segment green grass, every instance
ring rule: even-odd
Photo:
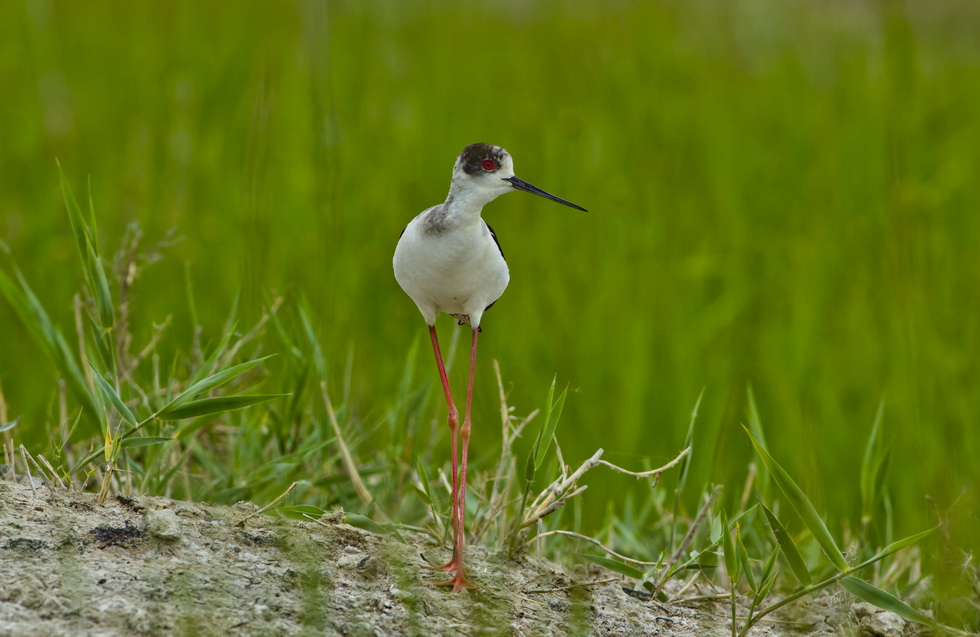
[[[806,493],[834,536],[881,546],[939,524],[942,530],[922,543],[922,563],[952,615],[976,616],[970,556],[980,548],[978,478],[980,263],[977,259],[980,157],[980,16],[972,2],[805,5],[801,2],[695,2],[536,5],[246,3],[229,10],[181,2],[158,8],[7,3],[0,7],[0,82],[7,97],[0,107],[0,237],[9,250],[1,269],[19,291],[15,262],[49,320],[0,300],[0,376],[13,438],[33,453],[75,464],[100,450],[106,432],[133,426],[89,372],[104,373],[138,423],[199,380],[249,360],[275,356],[225,385],[222,395],[291,394],[217,419],[155,420],[130,435],[148,446],[122,450],[117,486],[229,502],[243,496],[267,503],[298,480],[290,502],[326,508],[338,504],[378,520],[419,524],[427,508],[406,494],[420,461],[434,482],[449,453],[423,321],[393,280],[389,261],[399,232],[412,215],[444,197],[454,155],[473,140],[502,144],[514,154],[519,175],[593,211],[583,215],[513,194],[486,210],[509,258],[513,284],[483,322],[471,460],[478,471],[493,472],[501,455],[499,400],[491,360],[499,360],[510,403],[520,415],[542,406],[553,378],[568,385],[558,436],[566,463],[576,466],[601,446],[608,461],[635,470],[662,466],[685,446],[691,407],[704,389],[681,497],[665,509],[690,517],[713,484],[725,484],[719,506],[738,512],[751,465],[765,502],[777,496],[740,425],[746,423]],[[609,530],[607,504],[637,539],[655,535],[647,487],[614,472],[589,472],[589,489],[563,521],[592,536]],[[98,232],[86,244],[66,217],[56,158],[87,219],[90,184]],[[375,503],[357,494],[337,439],[339,430]],[[72,298],[83,284],[92,292],[92,306],[76,311]],[[514,445],[519,465],[535,444],[530,431]],[[75,316],[82,317],[88,356],[80,357]],[[141,248],[119,250],[132,240],[131,222],[143,233]],[[98,262],[116,313],[106,313]],[[450,370],[455,387],[464,387],[465,364]],[[667,473],[661,488],[672,495],[678,477]],[[116,274],[134,263],[136,279]]]

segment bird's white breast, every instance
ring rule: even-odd
[[[405,292],[415,301],[428,324],[432,325],[438,313],[469,315],[476,327],[485,308],[499,298],[509,282],[509,270],[487,226],[480,216],[466,223],[439,228],[425,221],[437,209],[429,209],[414,219],[405,230],[397,245],[393,261],[396,279]]]

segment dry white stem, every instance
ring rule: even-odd
[[[554,530],[540,534],[535,537],[535,541],[551,535],[561,535],[583,540],[588,542],[598,547],[606,553],[629,563],[645,566],[656,566],[659,562],[654,562],[642,561],[622,555],[606,547],[599,541],[594,538],[573,532],[561,530]]]
[[[705,518],[712,504],[719,494],[721,490],[721,485],[715,487],[706,499],[683,539],[674,553],[671,558],[672,562],[676,562],[684,555],[696,532]]]
[[[11,479],[16,479],[15,455],[14,452],[12,432],[9,429],[3,433],[3,443],[4,461],[6,465],[11,473]],[[5,425],[8,423],[7,416],[7,408],[1,385],[0,386],[0,424]]]
[[[64,482],[51,464],[41,453],[37,457],[40,461],[45,467],[52,478],[53,482],[57,483],[58,486],[62,488],[67,488]]]
[[[687,604],[701,603],[707,601],[724,601],[730,598],[730,593],[720,593],[718,594],[713,594],[701,595],[693,597],[673,600],[668,600],[667,603],[680,605]]]
[[[106,470],[102,478],[102,484],[98,499],[99,503],[104,503],[108,497],[110,490],[112,478],[115,471],[114,465],[110,462],[107,462]]]
[[[563,467],[567,466],[564,461],[562,453],[558,441],[557,436],[553,434],[552,438],[552,442],[555,447],[556,456],[558,461],[558,466]]]
[[[653,476],[659,479],[659,475],[678,464],[684,457],[690,453],[691,448],[687,447],[678,456],[666,464],[656,469],[642,472],[633,472],[603,460],[599,462],[619,472],[639,478]]]
[[[512,456],[512,448],[511,444],[514,438],[509,434],[511,429],[510,410],[507,401],[507,394],[504,389],[498,361],[494,358],[493,363],[498,389],[501,408],[500,411],[502,431],[502,446],[500,458],[495,471],[490,498],[491,505],[498,500],[498,494],[504,483],[504,479],[507,474]]]
[[[679,590],[673,593],[674,600],[680,597],[693,587],[694,587],[697,580],[701,575],[699,571],[682,584]]]
[[[516,460],[513,451],[513,445],[527,425],[540,412],[536,409],[522,419],[513,415],[514,409],[507,403],[509,392],[505,390],[498,362],[495,358],[493,362],[500,404],[500,413],[502,436],[501,452],[492,477],[488,479],[491,483],[490,495],[486,500],[486,507],[480,511],[474,523],[471,533],[475,541],[481,538],[494,523],[506,520],[504,513],[509,503],[514,500],[513,489],[516,472],[514,468]]]
[[[251,513],[240,520],[236,524],[239,526],[243,525],[247,520],[263,513],[275,507],[280,503],[296,488],[298,484],[297,482],[293,482],[285,491],[271,502],[258,510]]]
[[[1,382],[0,383],[0,425],[8,425],[7,414],[7,408]],[[12,433],[9,429],[3,432],[3,439],[6,440],[12,438]]]
[[[552,502],[545,507],[534,511],[528,516],[527,521],[522,524],[523,529],[539,521],[562,507],[566,501],[584,492],[589,486],[583,485],[571,492],[563,495],[558,499]]]
[[[16,458],[12,438],[6,438],[3,443],[4,457],[4,464],[8,467],[11,474],[9,479],[15,481],[16,481]]]
[[[67,389],[64,379],[58,378],[58,392],[60,440],[64,441],[68,439],[69,425],[69,421],[67,403]]]
[[[326,381],[321,381],[321,390],[322,396],[327,412],[328,417],[342,455],[344,465],[359,498],[364,505],[370,505],[373,499],[370,493],[367,489],[362,479],[350,452],[345,442],[339,426],[336,417],[327,389]]]
[[[665,569],[663,575],[656,585],[654,591],[654,595],[659,594],[667,580],[673,567],[685,553],[688,547],[693,540],[694,536],[721,490],[721,485],[715,487],[706,499],[683,539],[674,552],[670,559],[669,568]]]
[[[436,481],[442,485],[445,490],[451,492],[452,488],[449,479],[446,472],[442,468],[438,468],[436,479]]]
[[[563,467],[561,476],[538,495],[532,503],[531,510],[537,510],[549,506],[556,497],[561,498],[585,473],[599,464],[599,459],[604,452],[604,450],[600,448],[593,456],[585,461],[575,472],[570,475],[566,475],[566,468]]]
[[[19,448],[24,459],[24,464],[28,477],[28,482],[30,485],[33,493],[35,497],[37,496],[36,489],[31,475],[29,458],[33,460],[22,443]]]
[[[303,512],[301,516],[315,523],[328,528],[332,525],[340,524],[344,522],[345,512],[342,507],[335,511],[329,511],[325,512],[320,516],[315,517]]]
[[[672,460],[663,466],[656,469],[642,472],[633,472],[608,462],[601,459],[604,450],[600,448],[597,452],[572,473],[568,475],[568,467],[561,462],[561,475],[537,495],[528,509],[521,523],[521,528],[526,528],[534,524],[562,507],[567,500],[581,494],[588,486],[577,486],[578,480],[591,469],[600,465],[604,465],[619,472],[639,478],[653,477],[653,486],[656,486],[660,476],[663,472],[676,466],[692,450],[688,447]]]
[[[527,594],[540,593],[550,593],[573,589],[573,588],[588,587],[619,581],[619,577],[615,577],[591,582],[574,583],[566,586],[549,589],[540,589],[527,591]]]
[[[508,442],[508,432],[510,421],[510,411],[507,402],[507,393],[504,389],[498,360],[493,358],[493,366],[497,385],[500,404],[500,411],[502,427],[502,438],[505,444]]]
[[[605,451],[600,448],[593,456],[585,461],[574,473],[566,476],[566,470],[563,466],[562,475],[537,496],[521,524],[522,529],[529,526],[562,506],[567,499],[582,492],[584,487],[576,489],[572,493],[568,492],[575,487],[578,479],[588,471],[599,464],[599,459]]]

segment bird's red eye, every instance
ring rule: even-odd
[[[485,159],[482,163],[482,167],[485,171],[489,171],[493,170],[496,166],[494,160],[490,159]]]

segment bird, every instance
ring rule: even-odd
[[[434,586],[452,586],[453,592],[476,587],[468,578],[463,559],[468,446],[471,432],[471,409],[478,337],[484,312],[490,308],[504,292],[509,282],[509,270],[495,233],[481,216],[483,207],[501,195],[515,191],[524,191],[582,211],[586,209],[542,190],[515,175],[512,156],[500,146],[475,142],[465,147],[456,159],[448,196],[444,202],[424,210],[408,223],[399,238],[393,257],[394,275],[401,288],[414,301],[426,322],[447,406],[451,441],[453,553],[450,561],[434,569],[452,573],[451,579],[427,584]],[[461,425],[447,376],[435,328],[439,313],[449,314],[472,329],[470,363],[464,417]],[[459,465],[457,461],[457,446],[461,447]]]

